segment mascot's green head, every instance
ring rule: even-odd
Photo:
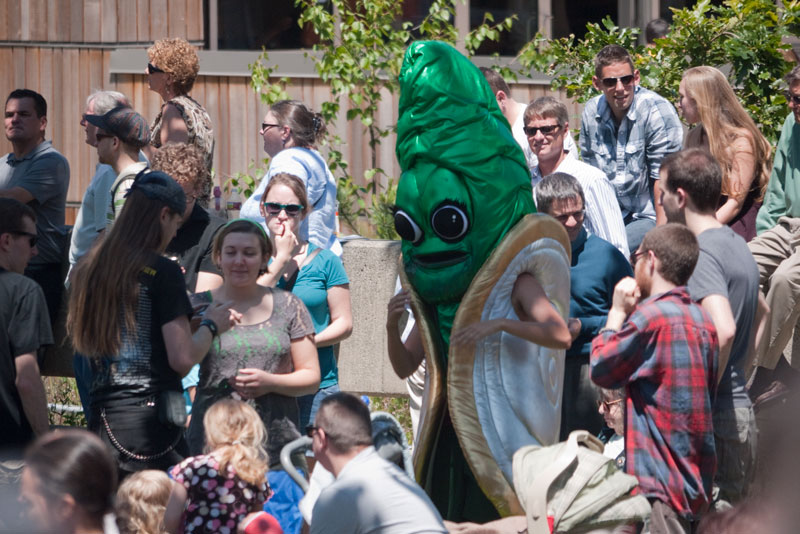
[[[396,203],[395,226],[402,239],[404,266],[411,282],[424,301],[434,304],[459,302],[477,272],[506,233],[526,214],[535,212],[529,171],[522,151],[516,142],[483,75],[469,60],[449,45],[439,42],[415,42],[407,49],[400,76],[401,91],[396,151],[403,172],[399,182]]]

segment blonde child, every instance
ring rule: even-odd
[[[177,531],[178,524],[183,507],[183,503],[176,500],[176,483],[171,480],[165,472],[156,470],[144,470],[131,475],[124,480],[117,491],[117,496],[115,513],[120,534],[161,534]],[[183,493],[180,489],[177,494]]]
[[[203,418],[206,446],[206,454],[188,458],[171,469],[172,477],[186,489],[187,503],[184,521],[184,533],[212,533],[231,534],[236,532],[238,524],[251,512],[260,511],[271,493],[266,482],[267,458],[263,445],[266,441],[266,431],[260,417],[254,409],[243,402],[228,398],[218,401],[210,407]]]

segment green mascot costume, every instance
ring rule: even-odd
[[[510,457],[519,446],[552,442],[558,430],[564,352],[546,350],[542,361],[525,356],[520,364],[513,361],[527,350],[543,350],[531,343],[500,335],[488,340],[484,350],[459,352],[448,345],[452,328],[488,317],[487,302],[502,307],[510,299],[496,296],[499,276],[511,269],[511,285],[519,272],[533,272],[563,317],[568,311],[569,244],[564,231],[554,220],[535,214],[529,170],[522,153],[482,74],[469,60],[446,43],[417,41],[407,49],[400,76],[401,87],[396,153],[403,172],[398,187],[394,224],[402,240],[403,283],[411,294],[413,308],[425,348],[428,374],[415,456],[416,475],[446,520],[482,522],[521,511],[510,481]],[[534,389],[541,398],[532,402],[545,404],[543,423],[505,412],[527,412],[524,389]],[[505,392],[517,374],[524,379]],[[532,268],[530,257],[543,258]],[[524,366],[536,361],[533,371]]]

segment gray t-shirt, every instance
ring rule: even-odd
[[[30,264],[43,264],[60,263],[66,242],[62,228],[65,222],[65,207],[70,175],[68,161],[52,145],[51,141],[44,141],[21,159],[15,159],[13,152],[0,159],[0,190],[20,187],[28,191],[34,198],[29,204],[36,214],[37,219],[36,223],[37,233],[39,237],[38,254],[31,259]]]
[[[752,327],[758,304],[759,274],[757,266],[744,239],[735,233],[726,224],[721,227],[704,231],[698,237],[700,252],[697,264],[688,284],[691,297],[698,301],[710,295],[721,295],[729,300],[736,325],[736,331],[729,360],[719,385],[716,404],[733,402],[733,407],[749,406],[750,402],[745,389],[746,381],[744,366],[750,342]]]

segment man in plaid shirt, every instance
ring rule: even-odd
[[[625,433],[626,471],[637,477],[643,494],[651,500],[653,512],[645,532],[690,532],[692,525],[709,506],[716,460],[711,408],[715,392],[718,340],[712,319],[700,306],[692,301],[685,286],[695,266],[699,253],[698,242],[690,230],[682,225],[671,223],[654,229],[647,233],[638,249],[632,255],[635,277],[622,279],[615,288],[612,305],[605,327],[593,341],[591,353],[591,377],[596,384],[609,389],[625,387],[627,392]]]

